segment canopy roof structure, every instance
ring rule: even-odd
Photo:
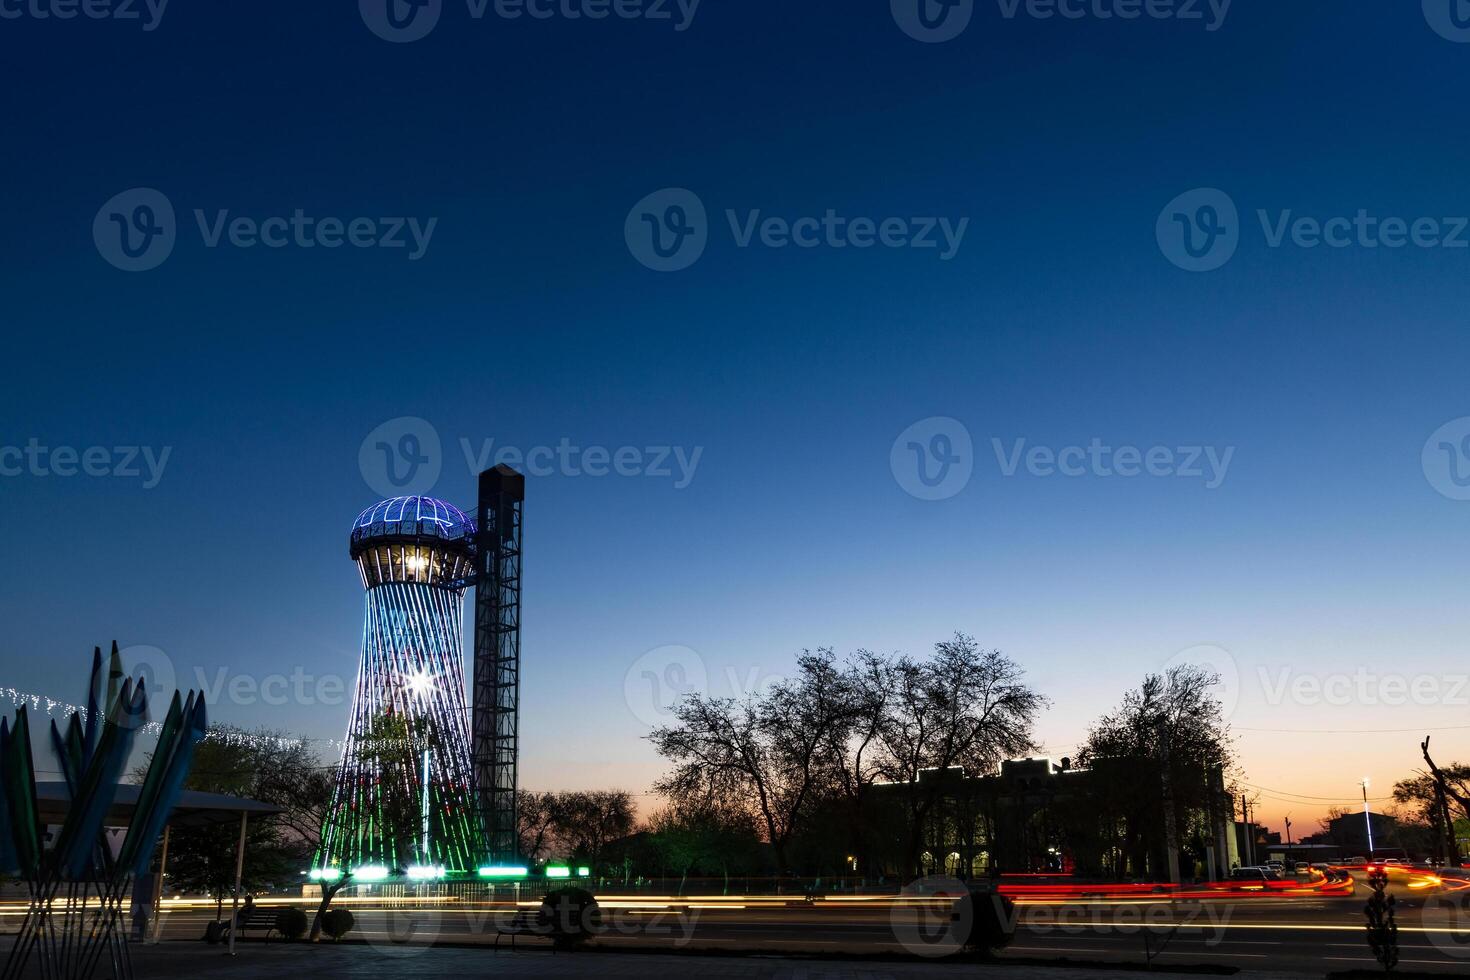
[[[475,522],[460,509],[440,499],[424,496],[408,496],[383,500],[361,513],[353,527],[351,542],[354,553],[367,542],[386,539],[391,540],[413,539],[426,543],[437,541],[458,542],[474,535]]]
[[[220,794],[186,790],[182,792],[168,819],[168,825],[175,826],[233,825],[239,823],[242,814],[264,816],[282,812],[280,807],[259,801]],[[62,824],[72,804],[71,794],[66,782],[40,782],[36,784],[38,810],[43,823]],[[131,824],[142,786],[122,783],[117,788],[113,803],[106,814],[105,825],[111,827],[126,827]]]

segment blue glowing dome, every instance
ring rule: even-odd
[[[362,512],[353,528],[351,541],[354,553],[366,544],[381,539],[414,539],[428,543],[434,541],[463,542],[474,533],[474,520],[456,507],[439,499],[423,496],[408,496],[384,500]]]

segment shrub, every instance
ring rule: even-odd
[[[1391,973],[1399,961],[1398,929],[1395,918],[1396,899],[1387,893],[1388,875],[1381,869],[1375,869],[1369,875],[1368,882],[1372,891],[1365,909],[1367,924],[1367,936],[1371,951],[1386,973]]]
[[[957,902],[955,911],[961,921],[970,920],[970,929],[965,945],[967,949],[988,956],[1007,946],[1014,938],[1014,930],[1016,919],[1014,902],[997,892],[973,888]]]
[[[292,905],[281,909],[276,918],[275,927],[284,939],[292,941],[299,940],[306,932],[309,924],[305,911]]]
[[[327,911],[322,917],[322,930],[334,940],[339,940],[353,928],[355,921],[353,914],[345,908],[334,908]]]
[[[539,915],[548,928],[555,947],[563,949],[573,948],[591,938],[601,928],[600,911],[595,896],[587,890],[576,887],[565,887],[550,891],[543,899]]]

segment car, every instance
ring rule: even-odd
[[[1274,877],[1274,873],[1267,868],[1250,866],[1232,869],[1230,881],[1257,884],[1263,884]]]

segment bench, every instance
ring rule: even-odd
[[[277,921],[282,909],[256,906],[248,914],[242,910],[236,915],[235,924],[240,938],[244,938],[245,933],[253,929],[260,929],[265,931],[265,940],[269,942],[269,936],[272,931],[278,931]]]
[[[520,911],[507,921],[497,916],[495,923],[496,937],[493,949],[498,950],[500,940],[508,935],[511,939],[511,948],[514,949],[516,937],[526,935],[548,937],[550,932],[543,920],[540,911]]]

